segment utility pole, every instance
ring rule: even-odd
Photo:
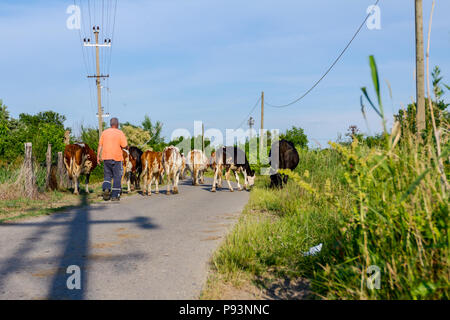
[[[416,49],[416,122],[417,134],[420,140],[422,131],[425,129],[425,99],[424,94],[425,90],[424,67],[424,50],[423,27],[423,0],[415,0],[415,27]]]
[[[100,60],[99,47],[111,47],[111,39],[104,39],[104,44],[99,44],[99,30],[100,30],[99,26],[94,26],[93,31],[95,38],[95,44],[91,44],[89,39],[84,39],[84,47],[96,47],[96,76],[88,76],[88,78],[96,78],[97,92],[98,114],[97,113],[98,118],[99,128],[99,137],[101,136],[103,129],[103,112],[101,96],[101,90],[102,88],[101,83],[101,79],[109,78],[109,75],[101,75],[100,70]]]
[[[249,137],[251,141],[252,138],[252,130],[253,126],[255,123],[255,121],[253,117],[250,117],[248,121],[249,129],[250,129],[250,133]]]
[[[206,151],[205,150],[205,146],[204,133],[204,124],[202,121],[202,152]]]
[[[260,158],[262,154],[263,143],[263,139],[264,133],[263,135],[264,125],[264,92],[262,92],[261,97],[261,124],[260,141]]]

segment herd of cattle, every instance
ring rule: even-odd
[[[185,157],[176,146],[168,146],[162,152],[150,151],[143,151],[136,147],[128,147],[123,150],[123,169],[122,182],[126,182],[129,193],[132,188],[140,189],[140,183],[143,178],[143,194],[151,195],[151,188],[155,183],[155,193],[159,194],[159,185],[164,177],[167,176],[167,194],[178,193],[178,185],[180,178],[184,180],[187,169],[190,173],[193,185],[204,184],[204,174],[208,169],[212,169],[214,176],[211,191],[215,192],[217,187],[222,187],[222,176],[224,171],[229,190],[233,191],[230,181],[231,173],[234,173],[239,191],[243,189],[240,183],[239,172],[244,175],[244,189],[247,189],[255,183],[255,172],[251,169],[245,153],[237,147],[222,147],[212,152],[209,158],[203,151],[195,149],[190,151]],[[85,142],[66,145],[64,153],[64,162],[69,178],[73,182],[75,195],[79,193],[79,179],[82,174],[86,176],[85,188],[88,193],[89,176],[97,165],[97,155]],[[285,139],[273,144],[269,158],[272,157],[272,152],[276,147],[279,151],[278,168],[295,170],[299,161],[299,156],[293,144]],[[271,177],[271,187],[280,187],[287,182],[287,178],[274,171]]]

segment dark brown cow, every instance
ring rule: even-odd
[[[140,181],[143,168],[143,166],[141,160],[143,153],[144,152],[137,147],[133,146],[129,148],[130,154],[135,160],[136,164],[135,165],[135,170],[134,172],[134,168],[131,173],[131,182],[132,186],[134,184],[135,189],[140,189]]]
[[[78,143],[66,145],[64,153],[64,163],[68,173],[69,179],[74,182],[74,194],[79,194],[78,185],[79,184],[78,180],[81,174],[86,176],[85,189],[88,194],[89,190],[88,186],[89,182],[89,178],[92,171],[96,168],[97,164],[97,157],[94,151],[85,143]]]
[[[283,139],[272,144],[271,150],[269,154],[270,162],[272,170],[287,169],[294,170],[297,166],[299,162],[299,155],[293,143],[289,141]],[[270,176],[271,180],[271,187],[283,188],[283,184],[286,184],[288,180],[288,176],[276,172]],[[276,158],[277,150],[278,152],[278,160]]]

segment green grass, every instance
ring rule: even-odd
[[[364,96],[381,117],[384,130],[379,144],[370,146],[354,137],[353,143],[333,144],[330,150],[300,152],[300,165],[294,172],[287,170],[279,171],[290,176],[290,183],[282,190],[267,190],[267,178],[260,178],[238,223],[212,258],[214,278],[233,283],[241,274],[259,284],[261,278],[306,277],[311,280],[312,289],[316,297],[331,299],[449,299],[449,250],[449,189],[445,178],[449,176],[449,136],[444,130],[441,137],[442,155],[439,159],[436,136],[425,132],[419,137],[406,125],[396,122],[389,135],[386,128],[375,60],[371,57],[372,76],[379,105],[377,109],[370,99],[367,89],[363,88]],[[304,257],[302,252],[319,243],[324,243],[323,248],[319,255]],[[378,277],[373,270],[379,270]],[[208,288],[204,292],[214,292]]]
[[[284,189],[269,189],[270,180],[268,176],[259,176],[251,192],[249,201],[238,223],[213,256],[212,261],[213,270],[220,274],[220,279],[227,279],[233,282],[241,273],[246,278],[252,278],[255,284],[261,285],[261,279],[311,277],[317,265],[324,262],[324,254],[312,257],[306,257],[302,254],[320,243],[333,243],[337,230],[339,215],[332,203],[326,200],[320,200],[298,185],[291,179]],[[321,150],[303,151],[299,150],[302,161],[296,171],[311,183],[320,185],[323,192],[332,185],[336,194],[340,196],[344,204],[349,198],[349,189],[343,185],[344,177],[344,168],[341,163],[337,152],[330,150]],[[327,245],[324,251],[331,249]]]
[[[300,151],[300,166],[293,172],[288,172],[290,179],[286,187],[280,190],[269,189],[269,177],[258,177],[257,182],[251,192],[250,199],[239,221],[212,258],[212,268],[215,275],[212,285],[217,285],[217,279],[237,285],[239,277],[253,280],[254,285],[260,286],[274,279],[306,277],[310,279],[315,296],[330,299],[447,299],[449,295],[448,226],[449,207],[447,195],[441,184],[436,162],[432,155],[432,141],[428,141],[423,145],[417,144],[412,137],[406,138],[397,145],[391,145],[388,149],[367,147],[356,140],[352,145],[333,145],[333,149]],[[367,269],[374,264],[381,270],[381,289],[369,289]],[[319,243],[325,244],[320,254],[306,257],[301,254]]]

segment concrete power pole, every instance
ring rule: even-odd
[[[101,83],[101,79],[109,78],[109,75],[101,75],[100,70],[100,58],[99,47],[111,47],[111,39],[104,39],[104,44],[99,44],[99,30],[100,30],[99,26],[93,26],[93,30],[95,38],[95,44],[91,44],[89,39],[84,39],[84,47],[96,47],[96,76],[88,76],[88,78],[96,78],[97,92],[98,114],[97,113],[98,118],[99,128],[99,137],[101,136],[103,129],[103,112],[101,96],[101,90],[102,88]]]
[[[202,152],[206,151],[205,150],[205,145],[204,132],[205,132],[204,128],[204,124],[202,121]]]
[[[251,141],[252,138],[252,130],[253,126],[255,123],[255,121],[253,117],[250,117],[248,121],[248,125],[249,125],[250,132],[249,137]]]
[[[425,129],[425,99],[424,94],[425,90],[424,67],[424,49],[423,26],[423,0],[415,0],[415,27],[416,49],[416,108],[416,125],[418,137],[420,137],[420,133]]]

